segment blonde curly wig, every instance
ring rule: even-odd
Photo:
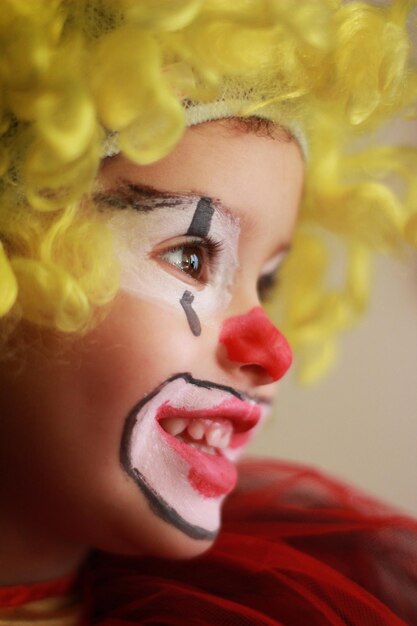
[[[417,76],[411,57],[411,35],[416,19],[416,0],[394,0],[389,3],[345,2],[334,0],[220,0],[3,0],[0,15],[0,312],[4,342],[10,319],[21,319],[67,333],[84,332],[95,324],[104,306],[112,300],[118,288],[117,268],[113,256],[110,235],[97,214],[80,200],[91,191],[107,139],[117,132],[118,146],[128,159],[145,165],[166,156],[181,137],[186,124],[186,107],[223,100],[244,99],[241,116],[265,116],[290,129],[299,128],[308,148],[306,183],[299,227],[291,257],[286,265],[282,282],[281,324],[298,352],[301,378],[308,382],[320,375],[333,360],[337,333],[352,324],[366,306],[369,282],[370,256],[373,251],[400,249],[406,243],[417,247],[417,149],[382,145],[368,147],[359,137],[378,128],[388,118],[400,113],[410,117],[416,114]],[[336,284],[329,270],[337,264],[343,265]]]

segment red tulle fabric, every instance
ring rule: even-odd
[[[69,593],[75,586],[79,575],[70,575],[61,578],[37,583],[23,584],[0,587],[0,608],[21,606],[27,603],[54,597],[63,596]]]
[[[209,625],[228,626],[265,625],[329,626],[417,626],[417,522],[308,468],[290,463],[258,461],[241,464],[239,488],[225,504],[223,529],[214,547],[204,556],[191,561],[181,562],[150,558],[136,559],[97,555],[92,560],[87,583],[90,609],[89,623],[105,626],[156,625]]]

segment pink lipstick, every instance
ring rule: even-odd
[[[160,407],[155,417],[160,426],[161,432],[169,444],[187,463],[190,467],[188,477],[193,487],[205,497],[216,497],[229,494],[235,486],[237,478],[237,472],[234,464],[227,456],[227,448],[237,450],[245,444],[251,436],[251,432],[259,422],[261,414],[259,406],[241,400],[236,397],[232,397],[225,400],[218,405],[207,409],[189,409],[173,407],[167,402]],[[183,429],[174,436],[164,425],[168,423]],[[214,445],[217,439],[219,443],[224,444],[227,437],[228,445]],[[217,427],[217,431],[213,436],[213,427]]]
[[[225,497],[236,485],[237,473],[234,463],[266,414],[267,404],[249,399],[232,388],[207,381],[195,379],[189,374],[181,373],[170,378],[135,405],[127,417],[121,443],[120,457],[122,466],[147,499],[150,507],[157,515],[189,536],[198,539],[213,539],[220,527],[221,506]]]

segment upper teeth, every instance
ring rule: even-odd
[[[233,433],[233,428],[231,422],[227,420],[215,421],[207,419],[196,419],[188,420],[184,418],[176,417],[161,420],[161,424],[166,432],[174,436],[185,434],[193,440],[200,441],[210,447],[223,449],[228,447]]]
[[[166,431],[172,435],[175,436],[179,434],[184,431],[187,425],[187,420],[180,418],[170,418],[163,420],[163,426]]]
[[[206,428],[203,420],[199,419],[195,419],[190,421],[187,427],[187,432],[191,438],[197,440],[201,440],[206,432]]]

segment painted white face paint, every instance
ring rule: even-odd
[[[219,530],[221,506],[225,497],[235,486],[237,474],[235,462],[258,427],[264,420],[269,409],[267,403],[246,398],[232,388],[192,378],[189,374],[177,374],[140,401],[128,415],[121,443],[121,464],[145,495],[153,511],[160,517],[194,539],[213,539]],[[146,189],[141,196],[139,188],[135,187],[133,196],[130,188],[113,191],[98,198],[100,204],[109,206],[108,225],[112,232],[121,271],[121,289],[135,296],[177,309],[179,315],[184,315],[184,294],[191,291],[193,311],[203,319],[226,306],[231,299],[231,289],[238,264],[239,222],[214,201],[197,196],[160,194]],[[217,245],[216,257],[206,283],[190,282],[190,277],[164,267],[164,262],[181,267],[177,241],[203,241],[207,237]]]
[[[127,419],[121,445],[121,461],[124,468],[144,493],[151,507],[156,514],[186,534],[196,539],[209,539],[214,537],[219,530],[221,505],[225,497],[235,487],[237,472],[234,463],[267,415],[269,405],[260,401],[255,401],[245,397],[230,388],[205,381],[193,379],[189,374],[179,374],[166,382],[135,406]],[[220,438],[213,440],[213,426],[216,422],[227,434],[227,444],[219,448]],[[197,433],[197,426],[202,422],[206,423],[206,434]],[[173,431],[174,420],[178,425]]]
[[[212,272],[206,285],[194,285],[182,280],[179,272],[175,274],[163,268],[153,256],[154,251],[166,242],[169,250],[169,242],[182,237],[197,238],[189,231],[201,197],[184,195],[175,195],[161,194],[160,198],[143,196],[132,208],[126,200],[122,207],[109,213],[108,225],[113,234],[116,256],[120,264],[121,276],[121,289],[137,297],[149,299],[165,306],[174,307],[183,315],[180,303],[186,290],[193,295],[192,306],[199,318],[206,320],[211,315],[227,306],[231,298],[231,288],[238,263],[238,245],[240,229],[238,220],[227,213],[214,200],[211,204],[212,213],[209,223],[209,236],[219,247]],[[101,203],[117,206],[117,201],[107,202],[105,193]],[[160,259],[169,258],[161,252]],[[116,199],[118,192],[111,192]]]

